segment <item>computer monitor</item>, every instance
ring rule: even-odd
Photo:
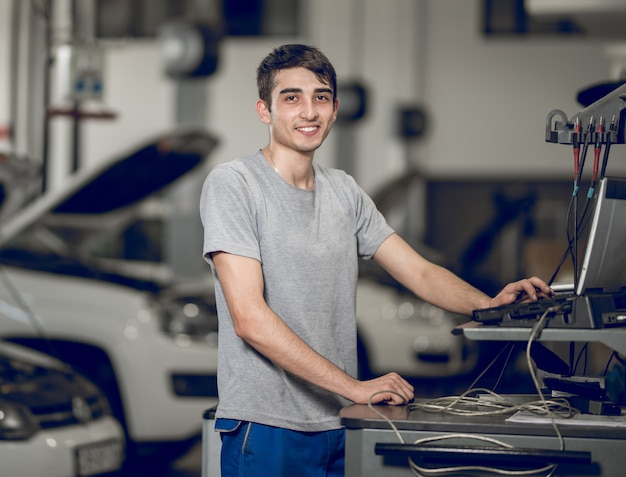
[[[610,177],[603,177],[600,182],[596,197],[594,212],[583,259],[579,280],[575,291],[578,296],[591,293],[612,293],[620,291],[621,287],[626,287],[626,178]]]

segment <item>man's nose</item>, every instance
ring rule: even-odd
[[[313,100],[309,100],[304,102],[303,101],[303,106],[300,114],[303,118],[311,120],[316,118],[318,114],[318,111],[314,101]]]

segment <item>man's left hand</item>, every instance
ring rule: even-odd
[[[554,296],[554,291],[541,279],[537,277],[532,277],[507,284],[496,296],[491,299],[490,307],[494,307],[504,305],[515,303],[524,303],[534,301],[543,298],[550,298]]]

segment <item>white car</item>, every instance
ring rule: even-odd
[[[124,457],[124,434],[120,425],[112,416],[106,399],[95,385],[73,372],[68,366],[49,356],[17,345],[0,341],[0,458],[2,475],[18,476],[74,477],[103,475],[121,469]]]
[[[147,197],[194,171],[203,176],[202,167],[217,141],[206,133],[197,131],[174,131],[149,142],[131,154],[93,169],[78,172],[62,190],[41,199],[0,225],[0,305],[11,312],[0,315],[0,338],[41,350],[53,347],[57,356],[97,384],[108,398],[114,415],[125,428],[128,466],[139,465],[144,469],[164,465],[183,455],[201,438],[202,412],[217,402],[217,322],[214,304],[168,280],[138,278],[113,271],[79,247],[85,235],[115,229],[116,223],[128,220]],[[212,289],[211,282],[201,286]]]
[[[359,280],[357,290],[357,320],[360,374],[363,379],[394,371],[408,378],[443,378],[467,374],[474,370],[477,365],[479,357],[479,349],[476,343],[452,333],[453,328],[467,321],[467,317],[450,313],[421,300],[395,283],[363,274]]]

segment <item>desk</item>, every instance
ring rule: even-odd
[[[598,329],[550,328],[544,328],[535,340],[542,342],[599,342],[621,354],[626,356],[626,326]],[[495,341],[515,341],[526,342],[530,339],[531,329],[506,326],[485,325],[481,323],[471,321],[454,328],[452,332],[456,335],[462,334],[467,338],[472,340]],[[626,404],[620,399],[616,399],[615,403],[622,406]]]
[[[376,406],[380,411],[397,426],[406,443],[412,443],[421,438],[453,433],[476,434],[493,438],[519,448],[527,448],[545,450],[559,450],[559,441],[551,424],[505,423],[506,416],[489,416],[471,417],[427,412],[420,410],[409,411],[406,406]],[[346,427],[346,477],[405,477],[414,475],[406,464],[407,458],[384,457],[375,453],[376,443],[399,443],[398,438],[387,422],[375,413],[366,405],[351,405],[341,411],[342,424]],[[583,451],[591,453],[591,464],[560,464],[553,476],[588,476],[621,477],[626,469],[626,428],[585,428],[561,425],[559,429],[564,437],[566,451]],[[482,446],[486,445],[473,440],[458,439],[447,444]],[[473,475],[495,475],[486,473]]]
[[[536,341],[573,342],[585,342],[589,341],[600,342],[622,354],[626,354],[626,327],[611,327],[613,328],[593,329],[555,328],[544,328]],[[526,341],[530,338],[531,328],[520,328],[509,326],[500,326],[486,325],[476,322],[469,322],[454,328],[453,334],[463,334],[466,338],[474,340],[503,341]]]

